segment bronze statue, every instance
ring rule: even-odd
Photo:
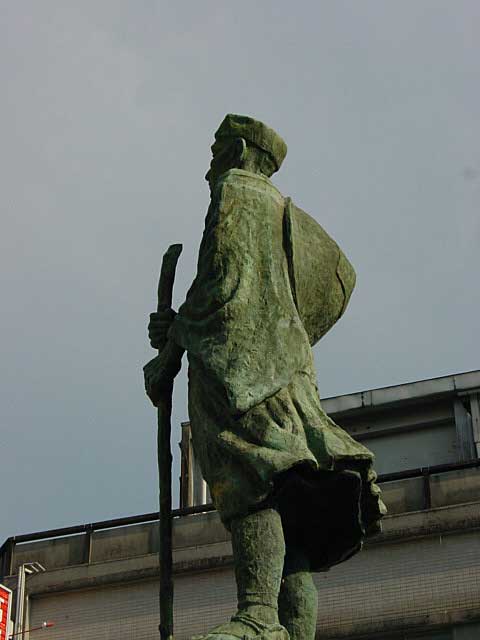
[[[231,531],[239,607],[232,620],[202,636],[206,640],[231,640],[242,638],[272,640],[313,640],[315,633],[318,600],[311,573],[325,570],[359,552],[365,537],[379,529],[379,521],[385,510],[372,466],[373,454],[339,427],[322,410],[317,389],[311,347],[331,328],[344,312],[355,283],[355,272],[339,248],[315,220],[282,195],[269,179],[281,166],[288,149],[280,136],[264,124],[250,117],[228,114],[216,132],[211,165],[206,177],[212,194],[199,253],[197,275],[177,315],[171,309],[151,315],[149,334],[153,348],[166,342],[166,347],[144,368],[146,391],[153,403],[178,372],[183,352],[187,351],[189,366],[189,408],[194,450],[223,524]]]

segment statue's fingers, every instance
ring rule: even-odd
[[[170,307],[156,312],[157,317],[167,318],[171,318],[175,316],[176,312]],[[153,315],[155,314],[150,314]]]
[[[166,323],[153,324],[155,325],[150,324],[148,327],[148,335],[150,336],[163,335],[167,333],[171,325],[170,323]]]
[[[150,345],[155,349],[159,350],[163,349],[164,346],[166,342],[166,336],[167,335],[163,334],[162,335],[152,336],[150,336]]]
[[[159,319],[155,321],[151,321],[148,326],[153,328],[162,327],[167,327],[171,326],[171,320],[169,319]]]
[[[168,324],[157,325],[153,327],[150,327],[148,333],[153,336],[161,336],[166,335],[169,329],[170,325]]]
[[[164,346],[167,340],[167,332],[159,332],[157,333],[153,333],[149,335],[150,343],[153,348],[160,349]]]
[[[173,309],[168,308],[164,310],[156,312],[150,313],[150,321],[155,322],[162,321],[160,320],[170,321],[175,317],[176,313]]]

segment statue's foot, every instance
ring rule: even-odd
[[[192,640],[285,640],[289,640],[289,635],[286,629],[279,624],[267,624],[259,621],[248,614],[240,612],[233,617],[230,622],[216,627],[205,635],[192,637]]]

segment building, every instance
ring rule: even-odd
[[[382,533],[366,545],[364,551],[345,563],[315,577],[319,593],[318,638],[327,639],[475,640],[480,637],[480,371],[476,371],[324,399],[323,406],[333,419],[376,453],[382,491],[389,510]],[[27,579],[26,626],[36,626],[51,618],[57,625],[48,631],[48,640],[158,638],[158,534],[156,513],[21,536],[7,540],[1,549],[0,562],[4,583],[14,590],[19,566],[27,562],[40,562],[47,570]],[[235,593],[229,537],[212,508],[202,504],[208,497],[191,452],[188,425],[182,427],[182,508],[176,511],[174,526],[175,611],[176,640],[183,640],[225,620],[234,607]]]

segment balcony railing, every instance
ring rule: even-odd
[[[16,545],[37,541],[81,534],[85,534],[85,558],[88,563],[91,555],[92,534],[97,531],[158,521],[158,512],[144,514],[107,520],[92,523],[54,529],[19,535],[8,538],[0,549],[0,561],[1,575],[4,577],[12,574],[14,555]],[[431,476],[456,471],[471,469],[480,467],[480,458],[464,462],[439,465],[380,475],[377,480],[379,484],[418,478],[422,478],[423,498],[423,509],[428,509],[432,507],[431,488]],[[176,518],[214,511],[215,509],[212,503],[173,509],[172,516]]]

